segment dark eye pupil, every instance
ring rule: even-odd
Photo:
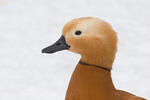
[[[80,35],[82,32],[79,30],[78,29],[75,33],[76,35]]]

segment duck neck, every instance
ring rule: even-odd
[[[113,84],[111,76],[111,72],[108,71],[100,68],[95,67],[91,65],[84,65],[79,63],[76,67],[70,81],[70,83],[67,91],[66,98],[65,100],[113,100],[115,92],[115,88]]]
[[[114,58],[113,56],[109,55],[102,55],[103,53],[102,54],[98,53],[97,54],[97,55],[92,54],[87,56],[82,56],[80,61],[82,62],[86,62],[85,63],[99,66],[102,66],[111,70],[112,69],[112,65]]]

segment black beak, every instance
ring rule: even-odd
[[[59,40],[58,40],[53,44],[43,49],[42,48],[42,53],[51,53],[49,54],[54,53],[55,53],[55,52],[67,49],[71,48],[70,47],[66,42],[65,37],[62,35]]]

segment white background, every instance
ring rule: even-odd
[[[65,94],[70,77],[72,72],[79,60],[80,56],[76,54],[66,51],[62,51],[51,55],[41,54],[41,49],[51,44],[57,40],[61,35],[61,31],[64,24],[68,21],[74,18],[85,16],[92,16],[100,18],[107,21],[111,24],[118,34],[119,40],[119,46],[116,59],[113,67],[112,76],[116,88],[124,90],[145,98],[150,99],[150,5],[150,0],[0,0],[0,100],[64,100]]]

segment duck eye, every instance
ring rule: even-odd
[[[82,32],[79,30],[78,29],[75,33],[75,35],[81,35]]]

